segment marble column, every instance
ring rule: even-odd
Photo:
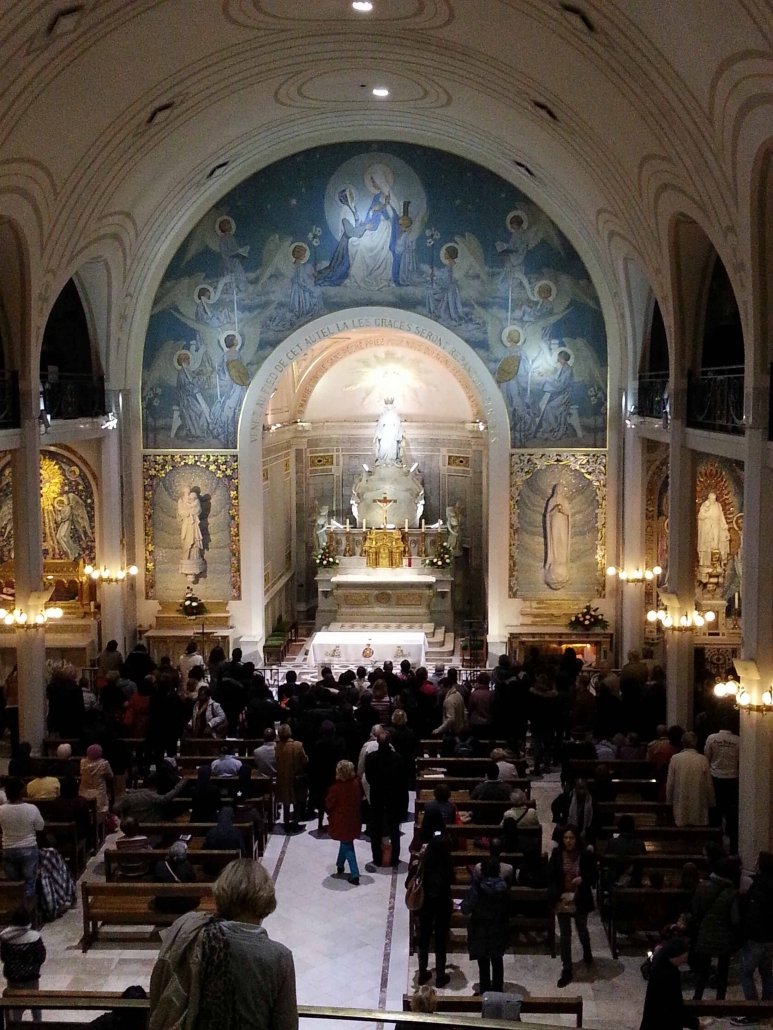
[[[758,375],[747,392],[746,409],[744,497],[743,550],[742,575],[742,658],[754,663],[751,668],[757,675],[746,674],[742,662],[739,667],[742,685],[750,693],[752,704],[759,705],[764,691],[773,685],[773,550],[769,545],[766,515],[773,510],[773,471],[766,465],[769,379],[767,371]],[[756,711],[741,711],[740,798],[740,827],[739,848],[746,868],[753,869],[759,850],[770,850],[773,837],[773,714]]]
[[[97,562],[114,571],[126,565],[123,549],[123,521],[121,505],[121,470],[119,428],[106,431],[101,440],[100,469],[100,531],[98,537]],[[98,586],[101,624],[100,644],[103,648],[107,640],[116,639],[123,654],[126,650],[125,629],[126,618],[124,597],[127,586],[125,581],[121,583],[105,583]]]
[[[686,418],[686,381],[677,378],[671,397],[671,413],[669,469],[669,547],[668,582],[661,589],[678,597],[682,611],[693,609],[695,600],[696,517],[695,512],[695,457],[685,442]],[[691,728],[693,719],[693,642],[691,633],[670,633],[666,631],[667,717],[669,723]]]
[[[14,566],[17,606],[27,611],[31,593],[41,590],[43,580],[42,531],[40,481],[40,451],[39,386],[20,386],[20,445],[13,453],[13,498]],[[16,648],[19,694],[20,739],[28,741],[38,750],[44,736],[46,712],[45,630],[41,629],[16,631]]]

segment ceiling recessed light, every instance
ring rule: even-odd
[[[352,7],[355,11],[362,13],[370,13],[373,9],[373,3],[368,0],[353,0]]]
[[[378,98],[384,98],[389,96],[390,91],[385,87],[376,87],[372,89],[372,95]]]

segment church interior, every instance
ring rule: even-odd
[[[768,0],[479,0],[226,0],[195,4],[140,0],[17,0],[0,12],[0,134],[0,681],[17,685],[19,733],[39,754],[46,731],[46,682],[65,661],[89,676],[107,641],[177,659],[193,636],[203,651],[238,648],[277,687],[292,668],[302,680],[387,661],[475,670],[573,647],[589,669],[619,669],[634,650],[665,670],[667,723],[687,727],[717,703],[740,720],[740,854],[748,870],[773,841],[773,548],[765,544],[764,516],[773,506],[773,4]],[[380,869],[357,891],[321,885],[334,854],[321,839],[271,836],[264,859],[276,881],[280,907],[266,925],[295,952],[300,1003],[397,1010],[416,981],[400,872]],[[40,987],[84,991],[148,983],[154,949],[78,950],[80,914],[73,911],[44,932],[50,956]],[[584,1025],[601,1030],[639,1026],[642,953],[611,959],[598,919],[591,926],[598,969],[572,986],[585,1002]],[[555,995],[555,958],[517,951],[506,958],[506,982]],[[548,845],[556,774],[532,785]],[[470,963],[461,955],[448,993],[471,993]],[[535,1024],[573,1025],[572,1015],[535,1016]]]

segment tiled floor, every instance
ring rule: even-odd
[[[271,838],[264,861],[277,878],[278,910],[265,921],[269,934],[292,948],[296,962],[299,1003],[400,1009],[403,992],[415,983],[416,961],[407,954],[408,915],[403,902],[405,869],[364,871],[371,854],[367,840],[357,841],[356,849],[361,871],[361,885],[357,888],[334,876],[337,845],[309,824],[309,832],[289,838],[279,832]],[[43,929],[49,957],[43,969],[41,988],[121,989],[136,982],[148,986],[156,951],[150,944],[98,944],[84,956],[80,953],[81,913],[78,908]],[[584,996],[586,1027],[601,1030],[636,1030],[639,1024],[645,986],[639,971],[645,946],[632,949],[629,956],[613,962],[597,915],[589,921],[596,962],[591,970],[575,966],[576,980],[566,991]],[[537,995],[555,994],[560,962],[539,949],[534,953],[510,952],[505,961],[506,989],[524,991]],[[450,954],[452,980],[445,992],[470,994],[476,968],[462,951]],[[553,777],[532,785],[544,826],[549,827],[549,803],[559,788]],[[532,1017],[533,1022],[573,1026],[571,1017]],[[98,875],[101,866],[98,855],[86,875]],[[303,1030],[310,1028],[313,1022],[304,1020]],[[329,1030],[332,1023],[318,1023]],[[719,1021],[716,1028],[730,1025]]]

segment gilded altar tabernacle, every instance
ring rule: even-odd
[[[394,529],[375,529],[368,532],[363,548],[363,553],[366,559],[366,566],[373,568],[396,568],[402,566],[404,546],[401,531]]]

